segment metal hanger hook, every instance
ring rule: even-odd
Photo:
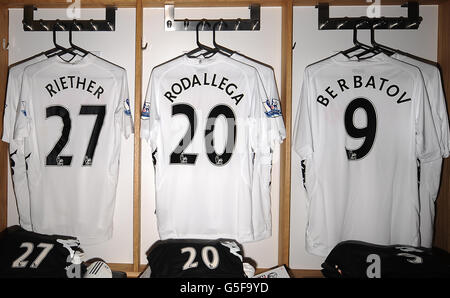
[[[356,26],[356,29],[358,29],[366,23],[367,23],[367,20],[363,20],[361,21],[357,24],[356,24],[355,28]]]
[[[407,29],[408,27],[408,29],[413,27],[417,25],[419,23],[416,21],[414,22],[413,22],[406,26]]]
[[[206,25],[207,21],[206,19],[202,19],[202,23],[201,21],[202,27],[202,31],[204,31],[205,23]]]
[[[234,30],[237,31],[241,23],[241,19],[239,18],[238,17],[237,22],[235,26]]]
[[[76,19],[73,19],[72,27],[73,25],[77,30],[78,31],[82,30],[81,29],[81,25],[78,24]]]
[[[97,24],[96,26],[93,22],[93,18],[92,20],[91,18],[89,23],[94,30],[94,31],[98,31],[98,29]]]
[[[395,22],[395,23],[390,25],[389,28],[392,29],[400,24],[398,23],[400,22]]]
[[[114,31],[114,29],[113,25],[108,21],[106,22],[110,30],[110,31]]]
[[[320,25],[319,29],[321,30],[328,24],[329,20],[327,20],[322,24]]]
[[[40,23],[39,21],[40,26],[46,30],[47,31],[49,31],[49,27],[46,25],[44,23],[42,19],[40,19]]]
[[[220,20],[213,25],[213,37],[215,32],[217,26],[218,26],[217,30],[220,31],[221,31],[223,27],[228,28],[228,26],[226,22],[221,18]]]
[[[259,20],[256,20],[253,26],[252,25],[252,30],[253,32],[259,23]]]
[[[33,27],[27,23],[26,24],[25,20],[23,20],[22,23],[27,29],[31,31],[32,29],[33,31]]]
[[[61,24],[59,19],[57,19],[55,25],[56,26],[57,26],[63,31],[67,30],[66,29],[65,26]]]
[[[383,25],[385,22],[382,18],[381,20],[377,20],[379,21],[375,23],[376,22],[373,22],[371,28],[375,29]]]
[[[196,42],[199,48],[204,48],[204,45],[200,43],[199,38],[199,28],[201,24],[202,26],[202,31],[204,30],[204,26],[207,25],[209,27],[211,27],[210,23],[205,19],[203,19],[197,24],[196,29]]]
[[[348,17],[345,17],[343,22],[338,25],[337,28],[338,29],[339,29],[346,25],[349,21]]]

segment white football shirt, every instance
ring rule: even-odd
[[[30,203],[32,227],[35,232],[46,234],[57,234],[75,236],[84,244],[99,243],[111,238],[116,188],[118,175],[121,134],[127,137],[133,132],[133,123],[129,103],[126,70],[88,53],[85,57],[76,56],[71,62],[67,62],[56,56],[27,67],[24,72],[19,109],[15,126],[14,139],[24,139],[25,154],[30,154],[28,161],[28,180],[30,192]]]
[[[281,105],[280,101],[273,68],[267,65],[263,64],[245,56],[235,52],[229,57],[249,65],[256,69],[262,81],[265,93],[265,100],[264,105],[270,124],[269,140],[272,147],[272,151],[286,138],[286,129],[283,121]],[[264,238],[271,237],[271,226],[272,222],[271,215],[271,182],[272,160],[272,153],[270,153],[264,156],[256,155],[254,164],[252,193],[253,201],[253,210],[262,214],[253,216],[254,219],[265,220],[261,223],[255,223],[255,225],[267,225],[267,230],[268,234]]]
[[[441,149],[442,157],[447,158],[450,152],[449,125],[446,101],[441,78],[440,71],[436,66],[417,60],[399,53],[395,53],[392,57],[418,67],[423,75],[428,96],[430,102],[433,119]],[[440,184],[442,164],[442,158],[431,162],[421,164],[420,169],[420,222],[421,246],[431,248],[432,244],[434,230],[435,208],[435,203],[438,193]]]
[[[23,72],[26,67],[47,58],[43,53],[23,62],[10,67],[9,71],[3,122],[3,129],[2,140],[9,144],[9,152],[11,172],[11,176],[13,184],[19,218],[19,223],[21,227],[29,231],[32,229],[31,224],[29,201],[29,193],[26,169],[26,163],[24,154],[23,141],[13,140],[14,128],[19,100],[22,81]]]
[[[189,58],[185,55],[176,58],[153,69],[150,79],[146,98],[141,115],[141,137],[149,141],[152,151],[156,150],[155,158],[156,162],[156,212],[158,223],[158,229],[161,239],[174,238],[198,238],[203,239],[230,238],[242,242],[259,240],[267,234],[267,225],[254,226],[254,222],[264,223],[265,219],[256,220],[252,218],[255,213],[252,209],[252,190],[253,154],[271,152],[268,137],[269,126],[263,105],[264,101],[264,91],[256,70],[252,67],[217,53],[212,58]]]
[[[305,183],[308,196],[307,205],[308,211],[306,235],[306,248],[309,253],[326,256],[338,242],[351,239],[384,245],[393,244],[403,244],[416,246],[420,243],[417,159],[427,162],[440,158],[440,149],[422,76],[417,68],[382,54],[360,61],[350,59],[341,53],[306,68],[294,132],[294,148],[306,165]]]

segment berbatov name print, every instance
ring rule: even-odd
[[[341,78],[329,86],[317,96],[317,102],[326,107],[330,102],[330,100],[335,99],[341,95],[344,96],[349,89],[369,89],[376,90],[381,92],[389,98],[394,100],[398,104],[399,104],[411,101],[407,91],[403,91],[398,85],[390,81],[389,79],[372,75],[368,76],[354,75],[353,77],[347,78]]]

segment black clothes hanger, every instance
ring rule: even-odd
[[[360,42],[359,41],[357,37],[357,32],[358,28],[364,21],[362,23],[356,24],[355,25],[353,29],[353,40],[354,46],[346,50],[340,52],[343,54],[348,57],[350,57],[350,53],[360,49],[367,50],[372,49],[372,47],[367,45]]]
[[[61,50],[61,49],[55,46],[55,47],[43,52],[48,58],[55,55],[57,53]],[[53,40],[55,44],[56,36],[56,26],[58,23],[53,26]],[[48,27],[46,27],[47,29],[48,31]]]
[[[372,44],[372,47],[368,48],[354,56],[361,60],[370,58],[378,54],[383,51],[380,48]],[[371,29],[371,41],[374,37],[374,32],[375,30],[372,25]],[[368,56],[366,55],[371,54],[373,55]]]
[[[398,51],[394,49],[378,43],[375,40],[375,26],[373,25],[370,30],[371,30],[371,42],[372,46],[378,49],[388,55],[391,56],[396,52]]]
[[[48,50],[42,53],[44,54],[48,57],[49,57],[53,56],[51,55],[54,54],[60,51],[60,49],[59,49],[55,47],[53,48]]]
[[[61,51],[62,46],[57,45],[56,40],[56,28],[57,24],[56,23],[53,27],[53,42],[55,46],[55,47],[44,52],[43,52],[47,57],[51,57],[55,55],[59,52]]]
[[[393,49],[383,45],[379,44],[375,41],[375,25],[372,24],[371,28],[370,29],[371,38],[372,50],[366,50],[356,56],[359,58],[363,57],[370,53],[372,53],[377,54],[381,52],[387,55],[391,56],[397,51]]]
[[[72,28],[77,25],[74,21],[70,28],[69,33],[69,44],[71,45],[71,49],[74,49],[82,53],[83,53],[82,57],[86,56],[90,52],[74,44],[73,44],[72,40],[72,36],[73,32]]]
[[[55,48],[50,50],[46,52],[47,57],[51,57],[56,55],[61,56],[68,53],[72,55],[72,58],[67,61],[70,62],[77,54],[70,49],[71,48],[66,48],[60,45],[56,42],[56,25],[58,24],[55,24],[53,28],[53,41]],[[47,52],[50,52],[50,54],[47,54]]]
[[[216,37],[215,39],[216,33],[216,27],[220,24],[219,31],[221,30],[221,26],[224,25],[227,27],[227,25],[222,19],[218,22],[216,22],[213,26],[213,44],[215,47],[217,49],[222,53],[228,56],[230,56],[234,54],[236,52],[234,51],[216,43]]]
[[[204,26],[206,25],[211,28],[211,24],[205,19],[204,19],[196,25],[196,38],[197,48],[194,49],[187,53],[186,52],[187,57],[191,58],[195,58],[199,56],[195,54],[203,50],[204,51],[203,55],[210,55],[207,57],[210,57],[219,51],[217,50],[219,49],[209,47],[200,43],[199,38],[199,27],[200,25]]]

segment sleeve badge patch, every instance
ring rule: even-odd
[[[141,119],[145,120],[149,119],[150,115],[150,104],[149,102],[145,102],[142,109],[141,114]]]
[[[265,103],[264,102],[264,106],[266,110],[265,112],[266,116],[273,118],[278,117],[282,115],[280,105],[280,103],[278,99],[273,98],[272,100],[267,99]]]
[[[126,99],[125,103],[124,106],[125,104],[125,109],[124,111],[125,115],[130,116],[131,116],[131,109],[129,99]]]

